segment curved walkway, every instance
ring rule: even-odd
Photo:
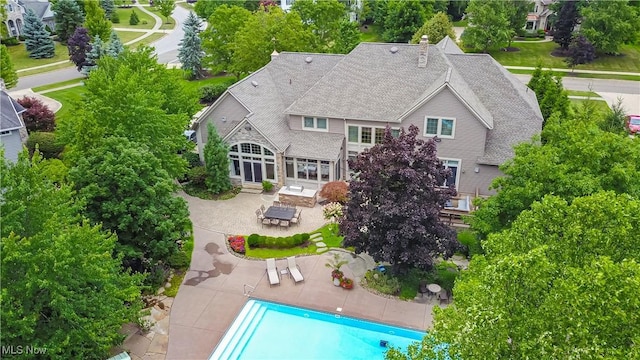
[[[324,266],[330,254],[298,257],[297,262],[305,278],[302,284],[296,285],[286,276],[281,277],[281,286],[270,287],[266,278],[264,261],[242,259],[229,253],[225,243],[225,234],[259,232],[263,234],[286,235],[314,230],[324,224],[321,207],[303,208],[301,225],[288,230],[262,229],[256,221],[255,211],[261,204],[268,205],[273,201],[273,196],[241,193],[233,199],[224,201],[208,201],[182,195],[188,202],[194,227],[195,244],[190,269],[173,303],[170,315],[167,359],[207,359],[249,297],[243,294],[244,284],[256,287],[251,296],[268,300],[335,313],[339,307],[342,314],[423,330],[431,328],[433,303],[423,303],[395,300],[372,294],[358,285],[358,281],[371,264],[362,258],[343,253],[350,262],[344,269],[345,275],[356,279],[354,290],[345,290],[332,284],[329,269]],[[286,267],[284,259],[277,259],[277,266],[281,269]]]

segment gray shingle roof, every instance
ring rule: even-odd
[[[342,144],[337,135],[318,132],[291,131],[287,122],[287,114],[391,122],[396,122],[443,86],[452,88],[478,116],[488,129],[485,154],[478,159],[481,163],[499,165],[513,156],[513,145],[529,139],[541,130],[542,118],[534,93],[509,73],[488,55],[478,54],[465,54],[446,37],[438,44],[430,45],[427,66],[422,68],[418,67],[418,45],[398,44],[360,43],[349,55],[310,54],[306,53],[280,53],[267,65],[231,87],[227,90],[251,112],[246,119],[273,143],[279,151],[285,151],[292,156],[333,159]]]
[[[24,127],[23,121],[19,115],[27,110],[23,107],[15,100],[8,95],[8,93],[3,90],[0,93],[0,131],[5,131],[17,129]]]
[[[31,9],[36,15],[40,20],[53,17],[53,14],[50,9],[50,2],[45,0],[19,0],[19,4],[23,6],[27,9]]]

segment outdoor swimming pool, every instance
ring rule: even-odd
[[[426,333],[413,330],[322,312],[279,304],[260,300],[249,300],[245,305],[210,357],[209,360],[229,359],[383,359],[386,348],[380,345],[381,340],[387,342],[389,346],[405,348],[411,343],[422,339]]]

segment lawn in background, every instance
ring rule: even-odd
[[[120,24],[112,24],[113,27],[123,28],[144,29],[151,29],[155,26],[155,21],[153,17],[146,13],[135,7],[130,8],[117,8],[116,11],[118,13],[120,20]],[[135,11],[140,21],[137,25],[130,25],[129,21],[132,11]]]
[[[124,44],[135,39],[145,35],[145,33],[141,32],[126,31],[116,30],[116,32],[121,42]]]
[[[373,25],[370,24],[360,27],[361,35],[360,33],[361,42],[384,42],[381,35],[381,28],[377,25]]]
[[[592,113],[594,114],[594,118],[602,118],[611,111],[606,101],[601,100],[573,99],[569,99],[573,107],[575,112],[578,112],[585,103],[592,107]]]
[[[68,50],[67,47],[59,42],[54,42],[55,48],[55,54],[53,58],[39,59],[33,59],[29,57],[24,43],[13,46],[7,46],[8,53],[14,66],[15,71],[54,63],[62,61],[69,60]],[[18,76],[24,76],[20,72]]]
[[[53,99],[59,101],[62,105],[61,109],[56,113],[56,122],[66,119],[70,115],[75,103],[80,101],[85,90],[84,86],[78,86],[74,87],[56,91],[48,92],[45,96]]]

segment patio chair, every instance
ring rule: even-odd
[[[299,209],[291,220],[291,223],[294,224],[299,225],[301,221],[301,215],[302,209]]]
[[[266,272],[268,276],[270,287],[273,285],[280,285],[280,274],[277,268],[276,263],[274,258],[269,258],[267,259],[266,260]]]
[[[264,215],[263,215],[261,210],[259,209],[258,208],[255,212],[257,220],[257,222],[262,222],[260,221],[264,220]]]
[[[280,224],[280,220],[278,219],[270,219],[270,224],[276,226],[278,226]]]
[[[281,207],[281,202],[279,201],[273,201],[273,206],[279,207],[280,205]]]
[[[265,207],[263,203],[260,207],[260,209],[263,213],[265,211]]]
[[[296,286],[298,282],[300,282],[304,281],[304,279],[299,267],[296,263],[295,256],[292,256],[287,258],[287,268],[290,275],[293,279]]]
[[[448,294],[446,290],[444,290],[440,292],[438,296],[440,301],[440,304],[444,303],[448,304],[449,302],[449,298]]]
[[[290,222],[285,220],[281,220],[279,224],[281,226],[279,227],[284,227],[288,228],[290,226]]]
[[[262,221],[262,227],[263,229],[264,225],[266,225],[270,226],[271,224],[271,219],[265,218],[263,218]]]

